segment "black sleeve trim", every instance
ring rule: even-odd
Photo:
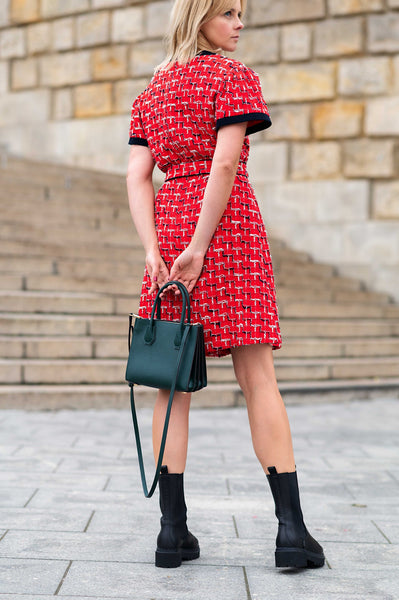
[[[129,141],[129,145],[133,145],[148,146],[148,143],[146,139],[137,137],[130,137]]]
[[[249,122],[247,127],[246,134],[247,135],[269,128],[272,124],[270,117],[264,113],[250,113],[246,114],[236,115],[229,117],[225,117],[217,120],[216,125],[217,132],[220,128],[230,124],[241,123],[247,121]],[[250,124],[251,121],[257,121],[254,124]]]

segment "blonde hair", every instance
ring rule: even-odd
[[[232,0],[175,0],[171,15],[169,30],[166,36],[167,50],[167,55],[164,61],[158,66],[156,70],[166,67],[177,61],[181,64],[185,64],[201,51],[215,51],[200,30],[202,26],[216,16],[232,8]],[[245,11],[247,0],[241,0],[241,11]]]

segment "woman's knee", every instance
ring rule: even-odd
[[[245,395],[251,393],[252,390],[261,386],[276,385],[276,380],[273,359],[272,346],[264,344],[255,344],[248,346],[243,346],[232,349],[233,364],[236,377],[239,384]]]

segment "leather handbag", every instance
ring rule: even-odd
[[[160,288],[154,302],[150,318],[143,318],[129,314],[129,355],[126,370],[126,380],[129,384],[132,415],[141,477],[144,494],[147,498],[151,497],[155,490],[161,470],[172,404],[175,391],[192,392],[202,389],[207,386],[207,379],[203,325],[191,323],[191,311],[189,294],[185,286],[177,281],[171,281]],[[143,385],[155,388],[170,390],[169,398],[157,464],[153,482],[149,492],[147,485],[138,423],[134,398],[134,385]],[[161,296],[169,286],[176,286],[181,293],[182,309],[180,321],[172,321],[161,319]]]

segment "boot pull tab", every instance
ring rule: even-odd
[[[272,466],[268,467],[269,474],[272,475],[277,475],[277,468],[276,470],[275,466]]]

